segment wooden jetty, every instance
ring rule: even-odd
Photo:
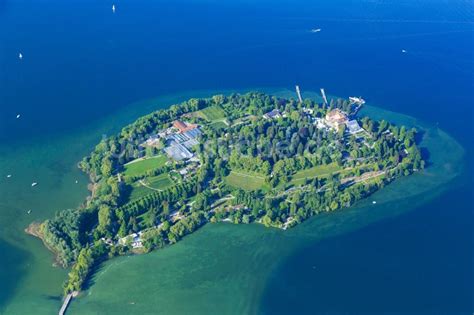
[[[59,311],[59,315],[64,315],[73,297],[77,296],[78,294],[78,292],[74,291],[74,292],[67,294],[67,296],[65,298],[60,310]]]
[[[300,88],[297,84],[296,86],[296,91],[298,98],[299,102],[302,103],[303,103],[303,100],[301,94]]]
[[[322,97],[325,105],[328,105],[328,102],[324,88],[322,88],[320,89],[321,95]]]

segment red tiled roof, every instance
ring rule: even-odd
[[[181,132],[185,132],[196,128],[196,125],[192,124],[188,124],[183,122],[179,120],[177,120],[173,122],[173,126],[179,130]]]
[[[173,122],[173,126],[178,129],[180,130],[185,129],[186,129],[187,126],[186,125],[184,122],[177,120]]]

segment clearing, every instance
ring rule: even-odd
[[[231,186],[245,190],[256,190],[261,189],[265,187],[265,179],[263,176],[254,174],[252,173],[248,173],[240,170],[238,171],[233,171],[224,179],[225,183]]]
[[[337,172],[341,171],[341,167],[339,166],[335,163],[333,163],[326,165],[322,165],[299,171],[292,176],[292,178],[291,183],[295,185],[303,185],[306,178],[310,179],[316,177],[325,177],[333,173],[337,173]]]
[[[137,176],[142,175],[148,171],[154,169],[164,166],[167,161],[167,157],[163,155],[159,155],[153,157],[137,159],[126,164],[125,163],[125,167],[124,176]]]
[[[215,105],[203,109],[200,111],[205,118],[210,121],[222,120],[225,119],[226,115],[225,111],[219,106]]]
[[[208,125],[214,130],[217,131],[223,129],[225,129],[229,126],[223,121],[216,121]]]
[[[149,177],[145,179],[136,182],[132,184],[132,190],[129,199],[134,200],[139,199],[147,195],[156,191],[160,191],[165,189],[173,185],[173,183],[170,179],[167,173],[165,173],[157,176]]]

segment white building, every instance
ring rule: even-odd
[[[131,246],[134,248],[139,248],[143,247],[141,236],[142,232],[138,232],[140,233],[133,233],[125,237],[119,239],[119,244],[122,245],[127,245],[130,241]]]
[[[349,120],[346,125],[350,134],[356,134],[360,132],[364,131],[364,129],[360,127],[360,126],[356,120]]]
[[[273,110],[263,115],[263,118],[268,119],[276,119],[282,117],[281,112],[277,109],[273,109]]]

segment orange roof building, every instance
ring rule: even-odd
[[[173,127],[174,127],[179,130],[179,132],[183,133],[190,130],[195,129],[197,126],[193,124],[189,124],[181,121],[179,120],[175,120],[173,123]]]

